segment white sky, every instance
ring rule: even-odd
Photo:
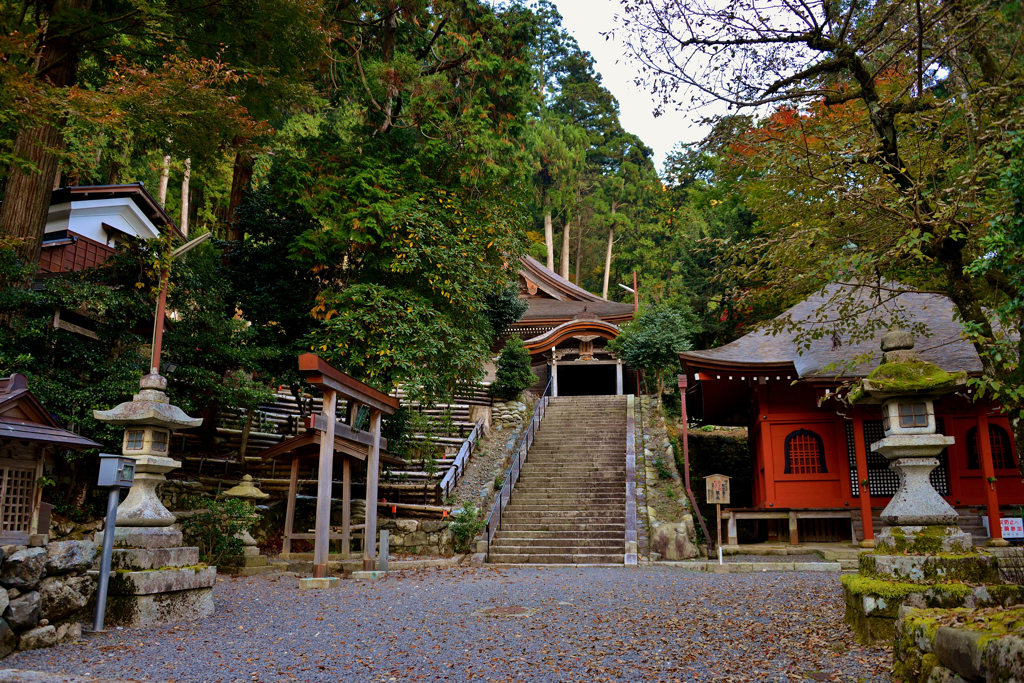
[[[606,39],[600,34],[616,27],[615,18],[621,7],[619,0],[554,0],[563,18],[563,26],[574,35],[581,47],[593,55],[604,86],[619,100],[623,128],[639,136],[654,152],[655,165],[660,172],[666,155],[678,141],[693,142],[701,139],[706,131],[690,123],[696,116],[670,109],[662,116],[655,118],[652,113],[656,105],[650,94],[633,82],[639,70],[627,60],[625,49],[619,41]]]

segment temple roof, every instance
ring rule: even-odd
[[[795,341],[796,333],[785,330],[773,336],[769,330],[757,330],[719,348],[679,353],[681,361],[692,369],[794,370],[801,379],[809,376],[830,377],[840,374],[826,368],[862,354],[871,354],[871,362],[861,363],[851,372],[844,372],[843,376],[864,377],[880,364],[879,336],[855,343],[843,339],[839,345],[834,345],[830,333],[814,341],[801,353]],[[915,349],[921,358],[937,365],[948,372],[965,372],[978,375],[982,370],[982,364],[973,346],[963,339],[961,326],[954,318],[954,306],[948,297],[917,292],[906,292],[896,296],[894,305],[902,308],[909,316],[908,324],[923,324],[930,330],[930,337],[919,337]],[[831,329],[831,321],[841,315],[834,304],[824,305],[844,285],[832,285],[827,288],[825,296],[814,295],[793,307],[780,317],[790,316],[794,322],[802,321],[805,327]],[[866,288],[853,293],[853,297],[864,300],[872,293]]]
[[[633,318],[633,305],[606,300],[570,282],[547,268],[538,261],[529,256],[524,256],[521,260],[522,266],[518,274],[527,282],[529,294],[529,308],[522,318],[520,323],[534,323],[542,321],[561,323],[585,313],[596,315],[602,319],[614,322],[623,322]]]
[[[544,351],[562,342],[581,334],[592,333],[606,339],[614,339],[618,334],[619,329],[616,325],[609,323],[591,315],[584,315],[564,323],[545,333],[524,341],[525,345],[531,354]]]

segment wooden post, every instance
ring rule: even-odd
[[[343,463],[343,497],[342,538],[342,553],[344,557],[348,557],[351,552],[351,483],[352,479],[351,470],[351,456],[345,455]]]
[[[552,347],[551,372],[552,381],[551,382],[552,386],[551,397],[558,397],[558,387],[557,364],[557,360],[555,356],[555,347]]]
[[[329,533],[331,506],[337,392],[331,389],[325,389],[324,393],[322,415],[326,422],[325,428],[321,435],[317,490],[317,500],[314,545],[313,578],[326,578],[329,548]]]
[[[722,523],[721,504],[716,502],[716,515],[717,519],[716,530],[716,541],[717,547],[721,548],[721,533]]]
[[[1002,538],[999,506],[996,488],[994,466],[991,447],[987,409],[987,405],[981,405],[978,411],[978,424],[976,430],[983,474],[986,479],[987,513],[989,524],[990,539],[987,545],[994,546],[1004,546],[1010,544]]]
[[[799,544],[798,533],[798,521],[795,512],[791,511],[789,514],[789,527],[790,543],[795,546]]]
[[[616,395],[623,395],[623,367],[621,359],[616,360]]]
[[[862,518],[862,539],[858,545],[867,548],[873,548],[875,544],[873,529],[873,522],[870,497],[869,476],[866,455],[866,446],[863,429],[863,417],[860,411],[855,408],[853,419],[854,442],[860,506]]]
[[[369,450],[367,461],[366,505],[366,521],[364,533],[363,571],[375,571],[375,550],[377,535],[376,531],[377,521],[377,504],[381,418],[381,410],[372,408],[371,412],[370,427],[373,443]]]
[[[286,510],[284,536],[282,546],[282,554],[288,555],[291,550],[291,539],[294,529],[294,521],[297,498],[297,494],[299,463],[299,457],[293,457],[291,464],[291,468]]]

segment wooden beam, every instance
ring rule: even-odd
[[[344,422],[339,420],[335,425],[335,433],[336,437],[340,437],[358,443],[369,446],[373,445],[373,436],[368,432],[356,430]],[[313,415],[307,417],[306,426],[307,428],[316,430],[321,432],[326,431],[326,421],[322,415]],[[387,450],[387,440],[381,437],[380,446],[382,450]]]
[[[290,553],[291,540],[294,529],[294,522],[298,485],[299,457],[294,457],[291,462],[291,468],[286,508],[284,535],[282,546],[282,553]]]
[[[316,354],[306,353],[300,355],[298,359],[300,372],[305,376],[306,381],[324,390],[329,389],[340,393],[343,398],[365,404],[377,409],[389,415],[393,414],[399,407],[399,400],[377,390],[359,381],[336,369]]]
[[[342,555],[346,557],[351,553],[350,537],[351,525],[351,485],[352,481],[351,464],[351,458],[345,457],[343,461],[343,506],[342,529]]]
[[[860,408],[854,408],[853,425],[855,452],[855,457],[857,468],[858,488],[862,522],[862,539],[858,544],[862,547],[874,547],[873,517],[871,507],[866,445],[863,429],[863,414]],[[858,543],[854,536],[853,541]]]
[[[381,410],[371,409],[370,430],[374,437],[374,442],[370,449],[367,465],[366,498],[366,527],[363,545],[363,571],[372,571],[376,569],[375,562],[378,481],[379,473],[379,443],[381,424]]]
[[[324,393],[322,413],[327,421],[327,427],[321,439],[319,464],[316,515],[313,570],[314,578],[325,578],[327,574],[331,501],[333,478],[334,442],[334,429],[336,418],[337,392],[327,389]]]

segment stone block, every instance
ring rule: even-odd
[[[4,658],[16,649],[18,638],[12,630],[4,620],[0,618],[0,659]]]
[[[114,536],[114,548],[174,548],[183,546],[182,531],[170,527],[115,527]],[[95,540],[98,546],[102,544],[102,533],[97,532]]]
[[[840,563],[836,562],[794,562],[794,571],[825,572],[841,572],[842,568]]]
[[[419,530],[419,524],[416,520],[404,519],[395,520],[395,525],[398,530],[407,533],[413,533]]]
[[[732,563],[723,565],[729,567],[728,572],[731,573],[748,573],[753,571],[753,563],[739,562],[741,563]]]
[[[112,570],[146,570],[173,567],[179,567],[194,566],[199,564],[199,549],[195,547],[148,548],[113,549],[111,565]]]
[[[790,572],[796,570],[795,563],[789,562],[759,562],[753,563],[755,571],[768,572]]]
[[[121,595],[150,595],[180,591],[211,588],[216,580],[216,567],[201,565],[191,567],[173,568],[143,571],[126,571],[110,572],[109,594]]]
[[[417,532],[406,537],[405,546],[419,546],[426,545],[428,541],[427,533]]]
[[[304,590],[317,589],[337,588],[341,580],[337,577],[328,577],[318,578],[308,577],[299,579],[299,588]]]
[[[969,554],[975,552],[970,534],[964,532],[955,526],[935,525],[931,526],[886,526],[878,531],[875,540],[877,550],[885,552],[921,554],[950,553],[958,553]]]
[[[469,560],[469,566],[483,566],[486,561],[486,552],[479,552],[472,555]]]
[[[675,561],[689,559],[695,557],[699,554],[697,549],[691,540],[688,526],[685,521],[673,524],[667,523],[660,524],[654,529],[650,543],[651,551],[659,553],[664,560]]]
[[[378,580],[386,576],[386,572],[380,571],[356,571],[351,573],[351,578],[357,580]]]
[[[75,642],[82,638],[82,624],[75,621],[69,621],[56,625],[57,639],[59,643]]]
[[[35,627],[41,617],[41,597],[38,592],[33,591],[18,597],[10,602],[2,617],[14,631],[21,631]]]
[[[108,595],[105,623],[106,627],[140,628],[192,621],[212,615],[214,611],[213,588],[200,588],[193,590],[188,590],[142,595]]]
[[[982,632],[941,626],[937,630],[934,638],[933,651],[944,666],[969,679],[978,678],[984,678],[985,670],[983,661],[984,649],[981,642],[986,634]]]
[[[240,556],[235,556],[227,558],[223,564],[217,568],[222,571],[228,567],[258,567],[267,565],[267,558],[264,556],[249,556],[244,555]]]
[[[447,522],[436,520],[428,520],[420,523],[420,530],[429,533],[435,533],[440,531],[447,527]]]
[[[96,545],[90,541],[72,541],[51,542],[47,547],[46,570],[47,577],[89,569],[95,560],[97,552]]]
[[[19,639],[18,644],[18,650],[31,650],[51,647],[57,644],[57,637],[56,628],[51,625],[41,627],[37,627],[22,634]]]
[[[9,594],[6,590],[0,589],[0,615],[4,612],[9,604],[10,600]]]
[[[41,582],[39,592],[41,599],[41,618],[50,620],[52,622],[68,617],[83,609],[88,603],[96,588],[96,583],[91,575],[72,577],[48,577]]]
[[[47,555],[46,548],[25,548],[17,551],[7,557],[0,569],[0,583],[9,588],[13,587],[22,590],[34,590],[38,585],[44,573]]]
[[[958,582],[972,584],[993,584],[1001,582],[996,558],[988,555],[974,554],[961,556],[881,555],[864,553],[859,557],[861,574],[917,583]]]

